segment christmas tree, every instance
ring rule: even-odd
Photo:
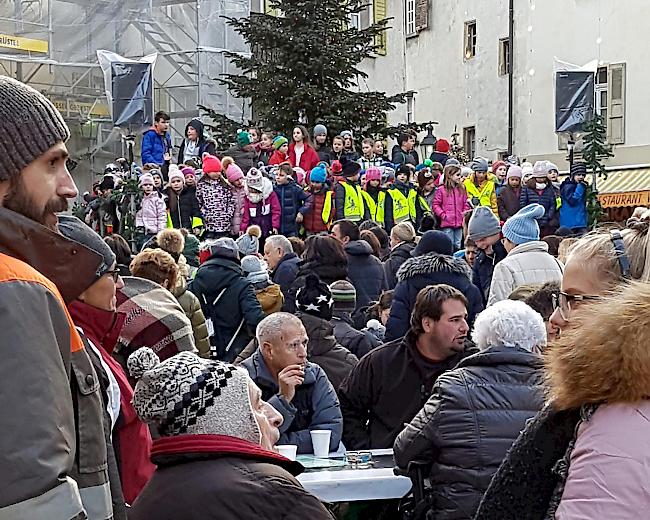
[[[386,125],[385,113],[395,108],[396,104],[405,102],[406,93],[390,96],[384,93],[357,89],[368,76],[359,69],[359,63],[377,52],[380,39],[387,29],[387,20],[382,20],[362,29],[354,28],[349,21],[367,8],[368,0],[270,0],[270,7],[278,16],[254,13],[247,18],[227,18],[228,23],[245,39],[251,49],[250,57],[232,53],[226,54],[242,73],[225,75],[221,80],[236,97],[251,99],[256,122],[271,129],[288,132],[300,121],[310,127],[321,122],[326,124],[331,136],[345,129],[351,130],[357,135],[379,135]]]
[[[587,201],[588,223],[589,227],[594,226],[601,219],[604,214],[598,198],[597,183],[597,179],[601,177],[607,179],[607,173],[602,160],[613,156],[610,146],[606,144],[606,139],[607,131],[606,124],[601,115],[596,114],[593,119],[584,123],[583,128],[585,134],[583,138],[584,147],[581,153],[583,160],[586,164],[588,169],[592,171],[592,184],[590,188],[587,192]]]

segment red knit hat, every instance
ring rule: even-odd
[[[503,166],[507,167],[507,165],[504,161],[500,160],[496,160],[492,165],[492,172],[495,174],[500,167]]]
[[[435,147],[435,151],[439,153],[448,153],[450,149],[450,145],[448,141],[445,139],[438,139],[436,142]]]
[[[216,157],[206,153],[203,157],[203,173],[218,173],[222,172],[222,165],[220,160]]]
[[[341,162],[337,160],[336,160],[332,162],[331,167],[331,171],[333,174],[337,174],[341,173],[343,169],[342,166]]]

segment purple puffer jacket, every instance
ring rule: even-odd
[[[235,211],[232,218],[232,228],[231,233],[236,237],[240,232],[241,224],[245,197],[246,199],[245,188],[242,186],[241,188],[237,188],[233,186],[232,191],[235,202]]]
[[[140,227],[144,228],[146,234],[156,234],[166,228],[167,218],[167,208],[163,197],[155,191],[150,194],[143,197],[141,204],[141,208],[136,214],[136,227]]]
[[[436,191],[433,203],[433,211],[440,221],[440,228],[463,228],[463,213],[470,209],[467,195],[465,189],[459,186],[449,190],[441,185]]]
[[[205,230],[209,232],[224,233],[231,233],[232,220],[236,204],[230,187],[222,180],[211,179],[205,174],[197,184],[197,197],[203,218]]]

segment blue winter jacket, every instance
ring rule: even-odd
[[[543,217],[537,220],[540,228],[552,224],[557,215],[557,206],[555,190],[552,184],[548,183],[545,189],[542,191],[541,195],[535,187],[535,179],[531,179],[527,185],[522,188],[520,195],[520,209],[525,207],[533,203],[541,204],[545,209],[545,213]]]
[[[560,188],[560,193],[562,204],[560,211],[560,226],[564,226],[573,229],[587,227],[588,219],[586,205],[586,183],[577,183],[574,179],[568,178],[562,184]]]
[[[304,203],[309,196],[295,181],[291,180],[285,185],[275,185],[274,190],[280,203],[281,209],[281,221],[279,233],[287,237],[292,236],[296,236],[298,231],[298,227],[295,220],[298,213],[303,209]]]
[[[279,385],[271,375],[259,347],[252,356],[243,362],[242,366],[246,368],[251,378],[255,382],[262,392],[262,399],[268,402],[282,415],[284,420],[279,429],[281,435],[278,445],[292,444],[298,446],[298,453],[313,453],[310,430],[331,430],[330,445],[330,451],[337,451],[342,437],[343,421],[338,398],[334,389],[322,368],[316,364],[307,361],[305,368],[305,375],[303,383],[296,387],[294,399],[289,402],[279,394]]]
[[[389,342],[404,336],[409,329],[411,314],[414,308],[417,295],[421,289],[430,285],[446,284],[456,288],[463,293],[468,300],[468,324],[472,324],[477,314],[484,309],[483,299],[480,290],[471,282],[471,272],[469,266],[465,260],[435,253],[430,253],[425,255],[409,259],[400,268],[397,273],[398,282],[394,292],[389,318],[386,324],[385,342]]]
[[[172,145],[169,133],[164,136],[159,135],[153,128],[143,134],[141,149],[142,164],[152,163],[160,165],[164,165],[164,156],[165,152],[171,152]]]

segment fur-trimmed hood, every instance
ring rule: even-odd
[[[571,322],[571,329],[563,332],[561,338],[552,344],[545,352],[550,396],[556,409],[563,410],[578,407],[585,404],[608,403],[630,403],[650,398],[650,352],[647,339],[650,334],[650,283],[635,282],[626,286],[621,292],[588,306],[581,307],[579,314]]]
[[[420,275],[425,275],[444,272],[442,273],[460,274],[465,276],[471,280],[471,272],[466,260],[436,253],[430,253],[428,254],[410,259],[403,263],[397,273],[397,278],[398,282]]]

